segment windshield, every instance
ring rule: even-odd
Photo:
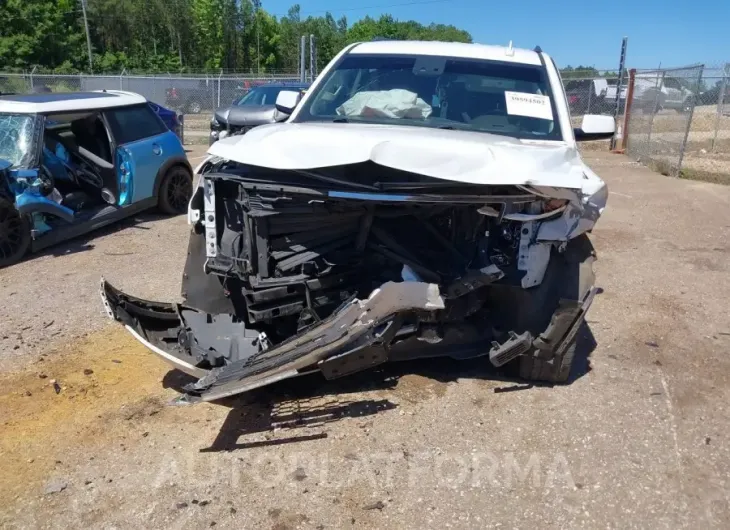
[[[251,89],[248,93],[236,102],[236,106],[263,105],[274,105],[277,97],[280,91],[285,89],[282,87],[256,87]]]
[[[9,161],[13,167],[28,167],[33,163],[35,155],[35,137],[34,130],[35,116],[24,114],[0,114],[0,158]]]
[[[524,139],[562,140],[554,108],[545,67],[506,62],[429,56],[396,56],[351,54],[342,59],[326,76],[313,94],[303,105],[294,121],[342,121],[460,129],[504,135]]]

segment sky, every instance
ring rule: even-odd
[[[532,48],[537,45],[553,57],[560,67],[581,65],[613,70],[618,70],[621,42],[624,36],[628,37],[627,68],[655,68],[660,64],[665,67],[704,63],[709,67],[730,61],[730,0],[638,0],[626,1],[588,0],[559,0],[551,2],[532,0],[373,0],[299,0],[302,16],[320,16],[329,10],[336,19],[345,14],[350,24],[367,15],[374,17],[387,13],[400,20],[414,20],[426,24],[433,22],[454,25],[471,33],[475,43],[507,45],[511,39],[515,47]],[[262,0],[262,7],[272,14],[284,15],[295,1],[289,0]]]

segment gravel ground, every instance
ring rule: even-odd
[[[100,314],[96,286],[102,272],[127,292],[161,298],[177,297],[187,229],[183,219],[151,220],[89,240],[93,248],[57,257],[42,256],[0,273],[0,294],[2,331],[2,357],[18,366],[17,359],[31,359],[23,369],[0,376],[0,527],[168,528],[483,528],[488,526],[730,528],[730,457],[728,392],[730,332],[728,264],[730,233],[730,187],[661,177],[621,156],[588,151],[585,158],[609,182],[610,205],[592,235],[599,254],[598,285],[602,290],[588,316],[592,351],[585,350],[570,386],[532,387],[507,380],[479,363],[427,362],[394,365],[334,383],[311,377],[281,384],[223,403],[178,407],[168,405],[186,379],[169,370],[117,326],[108,325]],[[16,331],[31,322],[20,343]],[[39,358],[37,352],[45,346],[55,349]]]

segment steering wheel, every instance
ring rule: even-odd
[[[38,175],[38,178],[40,182],[40,191],[43,196],[47,196],[51,194],[55,187],[55,180],[51,172],[45,165],[41,165],[41,170]]]
[[[76,171],[76,177],[78,181],[83,181],[97,189],[101,189],[104,185],[103,180],[98,174],[90,170],[83,166],[80,166]]]

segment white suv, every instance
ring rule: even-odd
[[[350,45],[335,57],[303,97],[299,92],[281,92],[277,99],[278,110],[288,116],[286,122],[260,126],[241,136],[226,138],[209,147],[210,158],[199,168],[201,185],[191,202],[192,234],[183,278],[183,305],[139,300],[103,283],[102,294],[110,314],[160,356],[202,379],[186,388],[192,399],[213,400],[311,371],[334,379],[389,361],[438,356],[465,358],[484,356],[495,366],[512,365],[524,379],[568,382],[585,315],[594,296],[593,251],[587,236],[606,205],[606,184],[581,160],[576,141],[611,137],[614,130],[613,117],[585,115],[580,129],[572,129],[564,87],[552,58],[541,51],[458,43],[379,41]]]

